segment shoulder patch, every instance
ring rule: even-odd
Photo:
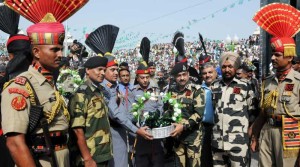
[[[9,94],[16,93],[21,95],[26,98],[27,98],[29,97],[29,93],[22,89],[18,88],[9,88],[8,90]]]
[[[299,72],[295,72],[294,77],[296,78],[294,79],[300,80],[300,73]]]
[[[27,104],[26,99],[22,96],[17,96],[13,98],[11,102],[12,107],[16,110],[19,111],[24,110],[26,108]]]
[[[112,84],[108,82],[107,84],[106,82],[106,86],[109,88],[111,88]]]
[[[78,92],[85,91],[86,90],[88,86],[84,84],[82,84],[82,86],[81,84],[77,90]]]
[[[26,81],[27,81],[26,78],[19,76],[20,77],[16,77],[14,81],[15,83],[21,85],[25,85]]]

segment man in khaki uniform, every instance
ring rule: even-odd
[[[26,3],[17,4],[5,1],[8,6],[26,16],[31,21],[36,23],[28,28],[27,32],[32,44],[33,64],[26,72],[22,73],[13,80],[6,84],[2,93],[2,103],[1,108],[3,133],[7,136],[7,146],[17,166],[25,167],[34,166],[41,166],[45,167],[52,166],[56,162],[58,167],[69,167],[69,152],[66,145],[67,139],[67,133],[69,121],[69,114],[63,99],[55,87],[52,74],[59,66],[61,60],[65,30],[63,25],[59,23],[70,16],[70,14],[64,15],[63,19],[56,21],[55,17],[58,18],[58,14],[53,14],[49,11],[41,11],[42,18],[37,18],[37,16],[31,16],[30,12],[23,11],[22,9],[31,10],[31,4],[24,4]],[[44,132],[47,133],[48,129],[52,145],[49,146],[54,149],[54,155],[50,157],[48,147],[46,143]],[[44,126],[46,130],[41,129],[40,119],[31,117],[33,113],[42,115],[48,124],[48,127]],[[37,3],[35,5],[41,8],[49,4]],[[34,121],[38,121],[36,129],[31,126]],[[87,3],[83,1],[77,5],[79,7]],[[65,5],[70,5],[71,1],[66,1]]]
[[[88,166],[92,165],[100,167],[101,166],[103,167],[108,166],[108,162],[112,157],[112,145],[109,120],[108,119],[108,108],[105,102],[103,95],[101,91],[103,89],[100,85],[104,78],[104,72],[106,68],[107,60],[105,57],[96,56],[88,59],[84,65],[86,69],[86,80],[79,88],[70,100],[70,106],[69,106],[71,118],[71,127],[75,133],[76,137],[75,142],[77,142],[76,146],[73,153],[73,147],[69,148],[76,158],[76,166]]]
[[[299,132],[300,132],[299,126],[300,108],[299,102],[300,98],[299,89],[300,91],[300,74],[292,69],[292,61],[294,56],[296,56],[296,47],[294,39],[292,38],[300,28],[294,29],[294,19],[287,23],[285,23],[286,27],[278,27],[278,20],[274,20],[270,22],[270,25],[266,24],[267,29],[259,16],[271,10],[275,7],[280,11],[286,10],[287,4],[270,4],[263,10],[258,11],[254,17],[254,21],[268,32],[275,36],[271,40],[272,56],[271,58],[273,67],[276,69],[276,74],[268,77],[266,79],[262,84],[261,111],[259,116],[255,121],[252,128],[254,133],[249,132],[252,137],[251,147],[254,152],[257,149],[259,140],[259,162],[260,166],[292,167],[299,165],[295,165],[300,146]],[[300,12],[290,6],[290,11],[285,11],[278,15],[290,17],[287,13],[298,13]],[[278,33],[274,33],[273,29],[279,29]],[[299,22],[300,15],[299,13],[297,16]]]

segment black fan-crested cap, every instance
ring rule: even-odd
[[[4,5],[2,6],[0,6],[0,30],[8,34],[13,35],[18,33],[18,27],[19,23],[20,15],[8,7]],[[2,0],[1,2],[3,2]]]
[[[150,48],[150,40],[146,37],[144,37],[141,42],[140,47],[140,53],[142,56],[144,61],[148,64],[149,60]]]
[[[182,32],[176,31],[178,32],[175,32],[172,43],[175,47],[179,53],[176,57],[175,60],[176,64],[178,62],[185,62],[186,60],[185,54],[184,43],[184,34]]]
[[[119,30],[119,28],[113,25],[105,25],[101,26],[91,33],[90,33],[85,42],[95,53],[99,54],[99,53],[103,55],[103,56],[107,53],[111,54],[112,51],[114,47],[115,43]]]

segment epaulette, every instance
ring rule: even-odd
[[[21,85],[25,86],[24,85],[26,84],[27,80],[27,79],[21,76],[17,76],[14,80],[15,83]]]
[[[85,92],[88,87],[87,85],[83,84],[82,85],[81,84],[77,90],[77,92]]]
[[[243,78],[242,78],[238,80],[247,84],[249,84],[249,81],[247,79]]]
[[[113,87],[111,86],[113,85],[109,82],[108,81],[105,85],[109,88]]]
[[[214,84],[221,81],[223,79],[220,78],[218,78],[214,80],[211,84],[211,85],[215,85]]]
[[[295,79],[300,80],[300,73],[296,71],[295,70],[294,75]]]
[[[197,90],[201,88],[201,85],[193,83],[192,82],[191,87],[192,87],[196,89]]]

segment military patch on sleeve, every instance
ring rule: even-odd
[[[16,77],[14,82],[17,84],[21,85],[25,85],[26,81],[26,78],[22,77]]]
[[[112,84],[108,82],[107,84],[106,82],[106,85],[109,89],[112,85]]]
[[[285,87],[285,91],[293,91],[294,85],[295,84],[286,84]]]
[[[8,91],[10,94],[15,93],[23,95],[26,99],[27,98],[29,97],[29,93],[22,89],[18,88],[9,88]]]
[[[13,98],[11,104],[14,109],[18,111],[24,110],[27,105],[25,97],[21,96],[17,96]]]
[[[241,90],[241,88],[239,87],[234,87],[233,89],[233,93],[236,94],[240,94]]]

